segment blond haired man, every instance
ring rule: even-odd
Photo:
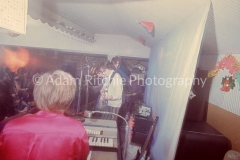
[[[76,85],[75,81],[71,75],[58,69],[57,71],[49,72],[40,76],[34,87],[34,98],[36,105],[40,111],[35,114],[23,116],[23,117],[15,119],[7,123],[0,135],[0,158],[6,160],[24,160],[28,159],[41,160],[50,160],[55,159],[59,160],[74,159],[82,160],[86,159],[89,152],[88,138],[81,122],[65,116],[63,114],[66,109],[71,103],[74,98],[76,89]]]

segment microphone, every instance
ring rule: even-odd
[[[91,118],[93,114],[93,111],[85,110],[84,113],[84,117],[89,118]]]

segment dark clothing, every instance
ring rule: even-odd
[[[134,93],[139,94],[143,92],[142,87],[140,85],[138,80],[134,80],[136,81],[130,81],[130,85],[128,86],[128,90],[130,93]]]
[[[11,94],[11,92],[10,83],[6,81],[2,82],[4,83],[0,83],[0,108],[1,112],[0,119],[1,120],[7,116],[11,116],[15,114],[13,98]]]
[[[25,94],[23,94],[22,100],[26,102],[27,103],[34,101],[33,94],[31,93],[25,92]]]
[[[130,74],[129,70],[123,65],[121,64],[118,65],[120,66],[116,67],[118,68],[114,70],[118,73],[119,73],[122,78],[125,79],[125,83],[129,80]]]
[[[34,106],[30,106],[29,103],[34,101],[33,93],[31,92],[33,92],[32,89],[27,89],[29,90],[19,92],[18,96],[19,95],[20,102],[18,106],[17,105],[18,110],[23,110],[26,106],[28,110],[32,107]]]
[[[1,121],[5,118],[7,114],[7,110],[4,104],[4,100],[2,94],[0,94],[0,121]]]
[[[28,84],[29,84],[28,80],[25,76],[22,80],[21,88],[28,88]]]
[[[3,67],[0,67],[0,79],[4,79],[3,78],[5,74]]]
[[[141,94],[143,92],[142,88],[138,83],[140,82],[136,80],[134,81],[130,81],[130,83],[128,87],[128,92],[129,90],[130,94],[136,93],[136,95],[132,95],[129,97],[128,106],[128,110],[131,114],[132,110],[133,106],[134,106],[134,102],[138,100],[139,94]]]
[[[10,84],[10,88],[12,88],[14,84],[14,80],[15,74],[14,72],[11,72],[9,68],[5,68],[4,67],[0,68],[0,79],[3,79],[4,76],[6,76],[8,80],[8,81]]]

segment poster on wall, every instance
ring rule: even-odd
[[[26,34],[27,15],[28,4],[28,0],[1,0],[0,11],[0,26],[7,34],[11,34],[13,31],[13,33]]]

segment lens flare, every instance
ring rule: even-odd
[[[17,72],[18,69],[22,67],[25,67],[28,63],[30,59],[30,57],[29,53],[26,49],[20,48],[16,49],[18,50],[13,50],[5,48],[3,48],[3,54],[4,64],[13,72]]]

